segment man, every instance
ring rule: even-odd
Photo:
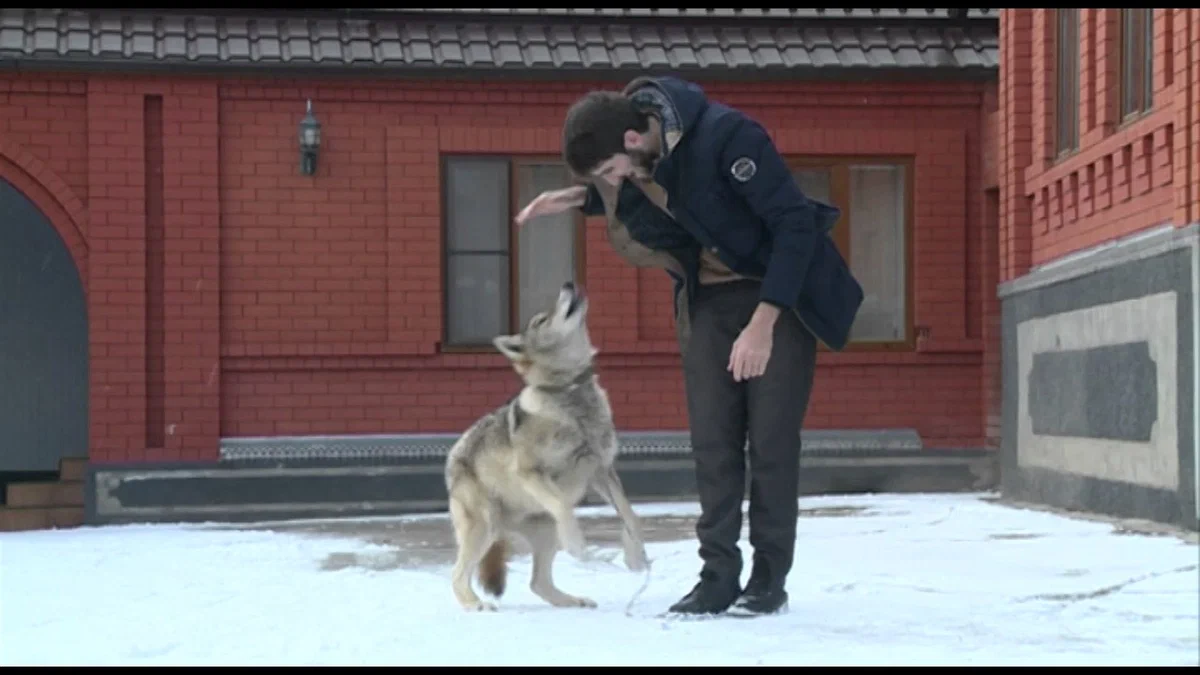
[[[518,226],[535,217],[579,207],[586,215],[607,215],[609,243],[632,265],[663,267],[675,281],[675,316],[684,370],[690,431],[701,509],[696,528],[703,565],[697,585],[669,609],[676,614],[771,614],[786,607],[785,581],[793,563],[797,525],[800,433],[814,375],[817,338],[836,351],[843,348],[863,297],[862,290],[827,234],[840,215],[840,210],[805,197],[762,125],[739,111],[709,99],[697,85],[673,77],[637,78],[621,92],[591,92],[569,108],[564,126],[564,157],[571,172],[589,183],[541,194],[517,215]],[[739,542],[748,437],[750,468],[750,542],[754,550],[752,572],[743,591],[740,582],[742,563]]]

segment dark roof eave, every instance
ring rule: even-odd
[[[686,29],[669,22],[635,29],[612,22],[607,26],[580,26],[564,21],[533,22],[517,27],[481,22],[365,22],[343,18],[321,21],[280,15],[224,17],[188,12],[113,16],[103,10],[88,12],[57,10],[0,10],[0,57],[64,63],[95,60],[117,69],[142,68],[138,62],[159,62],[165,67],[226,67],[206,64],[209,60],[237,68],[307,68],[321,73],[337,67],[348,71],[370,70],[437,71],[444,77],[457,70],[497,72],[556,70],[569,77],[583,73],[666,72],[733,73],[733,77],[770,77],[769,69],[794,76],[806,71],[849,74],[859,67],[883,74],[968,68],[986,68],[999,64],[999,48],[995,28],[967,29],[943,19],[940,26],[837,28],[830,24],[763,29],[727,22],[702,29]]]
[[[994,66],[813,66],[732,68],[666,67],[644,67],[638,66],[585,68],[566,66],[531,67],[527,66],[451,66],[432,64],[393,66],[376,64],[312,63],[293,64],[215,61],[183,61],[58,57],[43,58],[24,56],[17,58],[0,55],[0,71],[54,72],[199,75],[220,76],[234,75],[249,76],[272,74],[300,77],[311,76],[357,76],[367,78],[425,78],[433,76],[452,79],[476,79],[494,77],[540,80],[625,80],[638,75],[669,75],[708,80],[771,81],[803,79],[817,81],[833,79],[931,81],[963,80],[970,81],[990,81],[999,79],[999,68]]]
[[[96,12],[176,14],[204,14],[212,16],[255,15],[290,15],[299,17],[359,20],[413,21],[439,23],[518,23],[553,21],[567,21],[573,24],[636,24],[649,23],[660,25],[665,21],[682,25],[722,25],[734,21],[740,26],[762,25],[779,26],[802,22],[815,22],[823,25],[842,24],[860,26],[865,24],[896,25],[945,25],[951,23],[958,25],[997,26],[999,21],[999,10],[982,13],[978,9],[965,16],[951,16],[948,9],[936,14],[915,13],[904,15],[863,13],[848,15],[835,10],[817,15],[807,14],[791,16],[663,14],[540,12],[439,10],[431,9],[331,8],[232,8],[205,10],[182,8],[135,8],[107,9]]]

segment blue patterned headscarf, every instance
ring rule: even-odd
[[[652,84],[648,84],[631,93],[630,98],[639,108],[644,110],[649,109],[659,115],[662,121],[662,132],[664,136],[662,146],[664,155],[671,151],[665,140],[665,134],[672,131],[678,132],[682,130],[677,112],[667,96],[657,87]]]

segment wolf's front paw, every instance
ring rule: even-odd
[[[480,613],[495,612],[497,611],[497,606],[492,603],[484,601],[475,601],[473,602],[469,602],[463,605],[463,609],[469,612],[476,612]]]

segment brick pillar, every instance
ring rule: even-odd
[[[1200,107],[1200,9],[1189,9],[1190,18],[1189,23],[1191,27],[1188,40],[1190,45],[1188,61],[1191,65],[1189,93],[1187,97],[1187,106],[1193,113],[1191,121],[1191,159],[1189,163],[1192,169],[1189,181],[1191,185],[1191,195],[1188,200],[1189,208],[1189,222],[1200,220],[1200,112],[1196,112]]]
[[[988,290],[984,294],[981,307],[983,352],[982,373],[982,389],[985,447],[995,449],[1000,446],[1002,416],[1002,320],[997,290],[1001,269],[999,250],[1000,200],[999,190],[990,190],[985,194],[982,222],[984,243],[981,262],[985,272],[983,287]]]
[[[1175,150],[1173,183],[1175,190],[1175,207],[1174,220],[1178,226],[1185,226],[1200,218],[1200,118],[1200,63],[1200,9],[1171,9],[1164,11],[1174,12],[1173,25],[1174,71],[1173,81],[1176,116],[1172,146]]]
[[[91,80],[88,87],[87,100],[89,247],[89,293],[90,363],[89,440],[91,461],[97,463],[142,460],[146,445],[146,378],[145,264],[146,252],[143,172],[144,164],[142,125],[143,97],[100,80]]]
[[[1032,131],[1033,69],[1032,58],[1034,9],[1005,9],[1001,11],[1000,32],[1002,60],[1000,90],[1002,117],[1000,164],[1000,247],[1001,281],[1009,280],[1028,272],[1031,258],[1031,211],[1025,196],[1024,173],[1032,162],[1033,138]]]
[[[91,366],[90,437],[93,462],[208,460],[217,459],[219,432],[219,288],[218,99],[216,85],[174,84],[154,80],[95,78],[88,82],[89,201]]]
[[[164,461],[217,460],[219,453],[220,421],[220,230],[218,88],[215,83],[175,83],[163,88],[163,169],[164,279],[162,304],[165,308],[163,332],[166,337],[163,446],[154,459]]]

